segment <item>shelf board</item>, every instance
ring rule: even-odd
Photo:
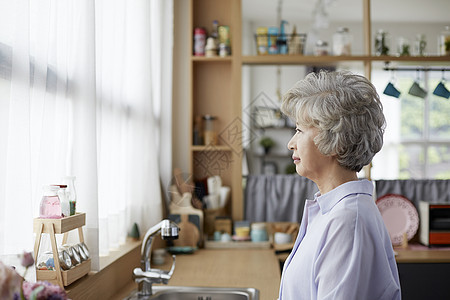
[[[336,64],[340,62],[349,61],[361,62],[384,61],[425,62],[450,62],[450,56],[426,56],[422,57],[410,56],[405,57],[389,56],[364,56],[366,55],[358,56],[316,56],[294,55],[256,55],[252,56],[242,56],[242,64],[247,65],[253,65],[288,64],[322,65]]]
[[[197,152],[204,151],[229,151],[233,150],[228,146],[224,145],[192,145],[191,147],[191,151],[199,151]]]
[[[194,62],[231,62],[232,58],[231,56],[223,57],[218,57],[220,56],[214,57],[196,56],[191,56],[191,60]]]

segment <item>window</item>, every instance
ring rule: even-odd
[[[385,137],[385,145],[379,156],[374,159],[374,169],[376,169],[376,178],[393,179],[450,179],[450,100],[433,94],[435,87],[442,81],[444,76],[441,72],[429,71],[398,71],[395,75],[395,86],[401,93],[400,98],[390,97],[382,94],[386,83],[386,78],[391,77],[387,71],[376,71],[374,76],[377,89],[382,99],[387,120],[387,125]],[[425,98],[413,96],[407,92],[415,81],[427,92]]]

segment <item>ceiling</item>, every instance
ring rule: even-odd
[[[325,4],[330,21],[361,22],[363,13],[363,0],[263,0],[242,0],[242,11],[243,19],[255,22],[271,20],[277,21],[277,9],[278,3],[281,3],[281,18],[289,21],[298,20],[306,21],[313,19],[313,11],[316,3],[321,2]],[[405,22],[428,23],[448,23],[450,26],[450,0],[371,0],[371,14],[372,22]]]

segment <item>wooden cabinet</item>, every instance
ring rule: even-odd
[[[190,34],[193,35],[195,27],[202,27],[210,31],[214,20],[218,20],[219,25],[226,25],[230,26],[231,56],[223,57],[203,57],[193,56],[193,38],[190,39],[190,100],[190,133],[193,133],[194,120],[196,116],[211,115],[217,117],[215,129],[218,136],[218,145],[193,145],[193,135],[190,139],[190,174],[193,174],[194,180],[201,180],[212,175],[220,175],[223,185],[231,187],[231,197],[226,210],[236,220],[243,219],[242,190],[242,141],[241,102],[240,98],[241,82],[241,31],[240,0],[225,1],[221,0],[190,0]]]
[[[190,0],[190,25],[189,32],[192,36],[189,47],[190,55],[190,118],[189,131],[191,135],[191,146],[189,150],[190,172],[196,180],[212,175],[221,175],[224,184],[231,187],[231,202],[228,211],[234,220],[241,220],[244,216],[242,177],[241,171],[243,150],[242,145],[242,132],[243,128],[241,99],[242,67],[248,65],[328,65],[351,61],[363,63],[365,76],[371,79],[372,63],[392,61],[417,64],[450,64],[450,56],[406,57],[384,56],[372,56],[370,5],[370,0],[363,0],[363,11],[364,55],[354,56],[323,56],[319,57],[296,55],[272,55],[260,56],[254,55],[242,56],[242,0]],[[212,27],[213,20],[218,20],[220,24],[230,26],[231,46],[231,56],[223,58],[196,57],[192,55],[193,43],[193,33],[195,27],[203,27],[210,31]],[[217,116],[218,145],[214,146],[208,145],[201,146],[193,144],[192,134],[194,121],[196,116],[206,114]]]

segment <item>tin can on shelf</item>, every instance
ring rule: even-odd
[[[204,28],[200,27],[196,27],[194,30],[194,56],[203,56],[205,55],[206,35],[206,31]]]

